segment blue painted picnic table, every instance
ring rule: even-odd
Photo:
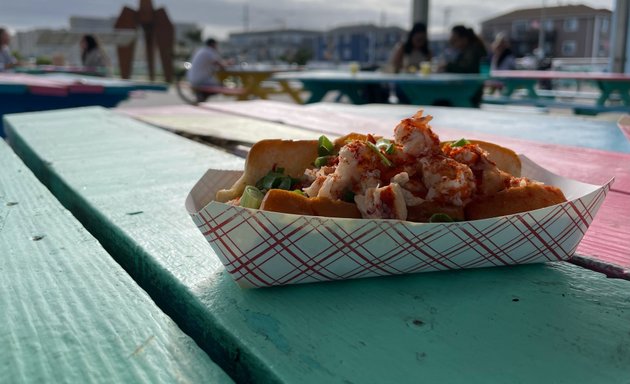
[[[75,74],[64,74],[33,75],[18,73],[0,73],[0,117],[5,114],[11,113],[58,109],[96,105],[106,107],[113,107],[129,97],[132,91],[166,91],[169,87],[165,84],[137,82],[125,80],[97,77],[84,76]],[[1,128],[0,130],[0,137],[4,135]]]
[[[39,178],[148,293],[226,372],[238,381],[319,383],[324,382],[417,382],[480,383],[524,382],[585,383],[596,382],[625,383],[630,375],[630,281],[607,279],[604,275],[565,263],[435,273],[243,291],[232,281],[183,208],[184,197],[208,167],[235,169],[243,167],[243,159],[97,107],[80,109],[5,116],[12,147]],[[284,124],[284,130],[293,129],[303,134],[303,128]],[[234,123],[228,129],[239,130]],[[307,106],[300,111],[308,115]]]
[[[18,73],[22,73],[38,75],[45,74],[56,73],[75,74],[87,76],[106,76],[106,72],[105,68],[88,67],[80,66],[68,66],[46,65],[39,65],[35,66],[22,66],[13,68],[12,71]]]
[[[304,71],[275,74],[271,79],[282,80],[300,81],[306,90],[312,92],[306,104],[320,102],[329,92],[337,91],[349,98],[353,104],[364,104],[368,102],[365,96],[367,86],[373,86],[395,84],[409,99],[411,104],[422,105],[432,105],[439,102],[447,103],[456,107],[474,107],[473,97],[482,87],[487,77],[483,75],[463,74],[393,74],[373,72],[362,72],[354,73],[338,71]]]

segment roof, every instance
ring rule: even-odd
[[[279,34],[285,34],[289,33],[294,34],[311,34],[313,35],[322,33],[322,31],[311,30],[295,29],[275,29],[271,30],[258,30],[254,31],[234,32],[229,33],[229,37],[246,36],[257,36]]]
[[[390,32],[404,32],[405,30],[399,27],[394,26],[382,27],[372,24],[357,24],[353,25],[342,26],[335,28],[325,32],[328,33],[359,33],[375,31]]]
[[[544,11],[544,17],[549,18],[557,17],[558,18],[565,18],[573,16],[593,16],[596,14],[601,14],[612,15],[611,11],[607,9],[597,9],[584,5],[566,5],[562,6],[549,7],[541,8],[533,8],[519,9],[482,21],[482,24],[501,22],[510,22],[514,20],[540,18],[541,14],[541,11]]]

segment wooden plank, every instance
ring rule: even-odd
[[[7,121],[13,146],[46,184],[102,242],[150,294],[199,344],[221,347],[214,359],[238,379],[260,382],[437,382],[460,383],[517,382],[624,382],[630,373],[630,281],[614,280],[567,263],[435,273],[255,290],[241,290],[229,277],[186,213],[182,205],[187,192],[208,167],[240,168],[243,160],[100,109],[94,108],[8,116]],[[73,121],[77,129],[68,129],[68,121]],[[139,211],[143,214],[129,216],[124,213]]]
[[[289,125],[324,132],[336,133],[343,130],[368,131],[374,127],[391,131],[400,120],[411,115],[421,108],[435,117],[431,124],[445,134],[452,129],[479,134],[485,134],[523,139],[549,144],[556,144],[598,149],[617,152],[630,153],[630,143],[613,123],[588,118],[542,115],[525,112],[494,112],[472,109],[457,109],[445,107],[373,104],[360,106],[334,103],[321,103],[302,107],[295,105],[274,101],[257,100],[242,102],[204,103],[199,105],[213,110],[232,113],[264,120],[279,122]]]
[[[145,122],[174,132],[206,137],[210,137],[252,145],[260,140],[277,138],[282,139],[312,139],[314,134],[310,131],[273,122],[267,122],[251,118],[234,115],[188,105],[167,106],[142,108],[130,108],[118,109],[117,112]]]
[[[0,343],[3,347],[0,353],[0,378],[8,383],[65,382],[227,382],[231,381],[188,336],[183,333],[153,302],[150,298],[106,252],[101,246],[34,176],[4,142],[0,140],[0,272],[2,279],[0,286]]]

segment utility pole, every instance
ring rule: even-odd
[[[248,32],[249,30],[249,4],[245,4],[243,7],[243,28],[245,32]]]
[[[451,7],[447,6],[445,6],[443,12],[444,12],[443,21],[443,32],[447,33],[450,22],[450,16],[452,11]]]
[[[630,16],[630,0],[616,0],[613,15],[610,59],[610,72],[621,73],[630,72],[630,61],[628,56],[630,41],[630,29],[628,17]]]
[[[545,51],[545,39],[544,20],[545,14],[546,2],[547,1],[543,0],[541,9],[539,25],[538,47],[540,52],[540,58],[546,57],[545,56],[546,52]]]
[[[412,0],[412,16],[411,23],[412,25],[418,22],[421,22],[428,26],[429,18],[429,0]]]

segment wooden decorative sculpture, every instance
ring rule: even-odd
[[[115,29],[131,29],[135,30],[141,26],[144,32],[146,55],[150,79],[154,80],[155,71],[154,54],[154,49],[157,45],[161,60],[164,75],[166,82],[171,82],[173,77],[173,56],[175,35],[173,26],[164,8],[154,9],[151,0],[140,0],[139,10],[134,10],[128,7],[123,8],[115,24]],[[121,46],[117,47],[121,77],[126,79],[130,78],[132,71],[133,57],[135,49],[135,41],[126,46]]]

